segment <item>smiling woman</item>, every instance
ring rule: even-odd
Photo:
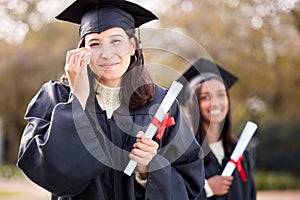
[[[158,18],[153,13],[136,4],[123,0],[77,0],[57,16],[58,19],[80,24],[80,43],[77,49],[67,51],[65,66],[65,74],[60,81],[50,81],[43,86],[29,104],[25,117],[28,123],[22,135],[17,165],[31,180],[52,193],[52,199],[74,200],[78,199],[113,199],[117,200],[138,199],[176,199],[180,200],[197,199],[202,191],[204,182],[204,172],[200,146],[195,139],[180,109],[178,102],[173,103],[168,114],[176,123],[164,128],[165,134],[159,133],[159,137],[153,139],[144,137],[144,132],[150,123],[155,119],[154,114],[167,93],[166,89],[161,87],[153,82],[144,63],[143,52],[135,35],[135,29],[145,23]],[[135,173],[129,176],[123,172],[129,160],[134,160],[137,164]],[[200,176],[193,176],[196,172]]]
[[[256,191],[250,165],[250,161],[247,152],[243,156],[240,165],[246,172],[247,176],[247,180],[242,179],[239,173],[235,171],[232,176],[220,176],[236,144],[236,140],[233,136],[231,132],[230,96],[228,90],[237,80],[235,76],[220,66],[209,60],[201,58],[190,67],[179,79],[180,82],[187,82],[184,95],[181,99],[181,103],[186,106],[189,120],[197,140],[203,146],[205,157],[204,156],[205,178],[205,191],[201,193],[200,200],[212,199],[216,200],[227,199],[237,199],[252,200],[256,199]]]

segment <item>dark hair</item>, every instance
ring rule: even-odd
[[[204,150],[209,147],[206,146],[209,144],[205,144],[206,133],[203,127],[203,120],[201,120],[202,116],[202,114],[200,110],[200,93],[204,82],[197,84],[191,91],[189,98],[186,103],[186,106],[189,119],[190,123],[191,123],[192,129],[198,142],[203,146]],[[230,156],[236,143],[236,139],[233,137],[232,132],[231,117],[230,98],[227,86],[225,85],[227,97],[228,97],[228,102],[229,107],[228,112],[222,124],[220,132],[220,137],[222,140],[223,145],[225,153],[225,155]],[[210,159],[207,155],[204,159],[205,164],[208,164],[209,160]],[[207,151],[206,154],[208,153]]]
[[[135,54],[131,58],[130,65],[125,73],[122,78],[121,85],[120,99],[123,104],[128,105],[130,109],[134,110],[141,107],[153,99],[155,91],[154,83],[147,69],[145,68],[144,63],[143,51],[137,38],[134,31],[126,31],[129,39],[134,38],[136,46]],[[79,43],[78,48],[85,46],[85,38],[83,37]],[[94,73],[91,77],[95,77]]]

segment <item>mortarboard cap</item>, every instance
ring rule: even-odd
[[[179,103],[184,104],[188,97],[191,89],[195,84],[200,83],[204,81],[209,80],[213,78],[216,78],[220,80],[225,84],[227,88],[230,88],[238,79],[237,77],[217,64],[209,60],[202,58],[198,60],[180,76],[180,77],[176,80],[182,84],[183,84],[183,88],[181,92],[178,97]]]
[[[145,23],[158,18],[153,13],[146,9],[134,3],[128,1],[122,0],[77,0],[68,7],[57,16],[56,15],[56,19],[67,21],[73,23],[80,24],[80,38],[83,38],[86,34],[95,32],[99,33],[110,28],[117,27],[123,28],[125,30],[131,30],[136,28],[140,26]]]

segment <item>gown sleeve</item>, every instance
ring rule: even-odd
[[[21,140],[17,165],[31,180],[49,191],[59,196],[69,195],[74,196],[82,192],[96,174],[100,174],[104,167],[104,165],[92,156],[82,142],[82,138],[80,137],[80,133],[86,133],[84,137],[91,142],[90,145],[99,146],[98,142],[87,117],[79,102],[75,96],[67,97],[65,102],[62,100],[63,96],[69,96],[69,92],[61,84],[51,81],[46,83],[31,101],[26,111],[25,118],[27,125],[24,130]],[[105,155],[100,152],[101,155],[105,161]]]
[[[158,153],[150,163],[149,170],[150,172],[147,179],[146,195],[146,199],[157,199],[157,197],[164,199],[184,200],[187,199],[198,199],[200,194],[204,187],[204,173],[202,149],[194,137],[189,127],[187,122],[179,108],[178,102],[176,101],[171,108],[168,115],[175,118],[175,125],[167,128],[161,140],[157,141],[161,147]]]
[[[247,166],[247,178],[249,182],[249,186],[246,187],[250,188],[249,191],[249,200],[256,200],[257,196],[257,191],[255,183],[253,176],[253,172],[251,162],[250,156],[248,151],[246,151],[244,152],[245,160],[245,164],[243,165]]]

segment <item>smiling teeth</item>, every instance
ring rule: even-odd
[[[213,114],[220,114],[221,112],[221,110],[219,109],[217,110],[211,110],[210,113]]]

